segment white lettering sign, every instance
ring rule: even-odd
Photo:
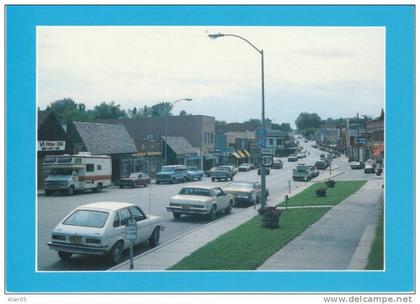
[[[41,140],[39,141],[38,142],[38,151],[64,151],[65,149],[65,141],[53,141]]]

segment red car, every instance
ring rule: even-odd
[[[146,174],[142,172],[133,172],[127,177],[121,179],[119,184],[120,188],[128,187],[132,187],[132,188],[140,186],[147,187],[147,185],[151,183],[151,178]]]

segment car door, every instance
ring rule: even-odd
[[[119,214],[120,222],[119,226],[114,226],[115,230],[122,239],[124,239],[125,227],[127,225],[128,225],[130,218],[131,220],[131,215],[128,208],[124,208],[124,209],[119,210]],[[125,241],[124,242],[125,246],[123,247],[128,248],[129,242]],[[114,223],[114,225],[117,225],[117,222],[115,218]]]
[[[137,225],[137,235],[136,244],[140,243],[150,238],[151,233],[152,233],[150,221],[140,208],[136,206],[132,206],[134,207],[130,207],[130,211]]]
[[[225,192],[220,188],[216,188],[215,190],[216,194],[216,198],[218,207],[218,209],[224,209],[228,207],[229,202],[229,198]]]

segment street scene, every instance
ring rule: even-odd
[[[382,30],[326,29],[297,30],[222,28],[220,32],[197,29],[176,29],[172,32],[161,29],[70,29],[64,28],[39,29],[37,140],[36,261],[37,271],[254,270],[383,270],[383,224],[385,161],[383,60],[384,56]],[[291,43],[287,52],[278,48],[274,37]],[[189,34],[196,47],[187,51],[183,42]],[[296,36],[311,42],[306,45],[296,43]],[[162,33],[162,41],[153,41],[153,34]],[[65,51],[71,40],[74,47],[72,54]],[[200,49],[209,62],[200,61]],[[281,64],[293,72],[277,69]],[[132,57],[137,51],[141,58]]]

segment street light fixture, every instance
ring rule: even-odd
[[[171,103],[169,108],[166,112],[165,119],[165,139],[164,152],[165,156],[164,161],[164,165],[167,165],[167,139],[168,119],[169,111],[172,110],[173,106],[177,103],[181,101],[192,101],[192,99],[190,98],[182,98],[184,99],[179,99]]]
[[[209,39],[216,39],[222,37],[234,37],[240,39],[250,45],[254,49],[261,55],[261,71],[262,93],[262,112],[261,117],[263,136],[264,148],[266,144],[266,138],[265,115],[265,107],[264,84],[264,51],[259,49],[248,40],[238,35],[232,34],[227,34],[217,33],[215,34],[208,34]],[[266,204],[266,173],[264,169],[261,169],[261,184],[262,190],[261,197],[262,195],[261,201],[261,205],[263,208]]]

